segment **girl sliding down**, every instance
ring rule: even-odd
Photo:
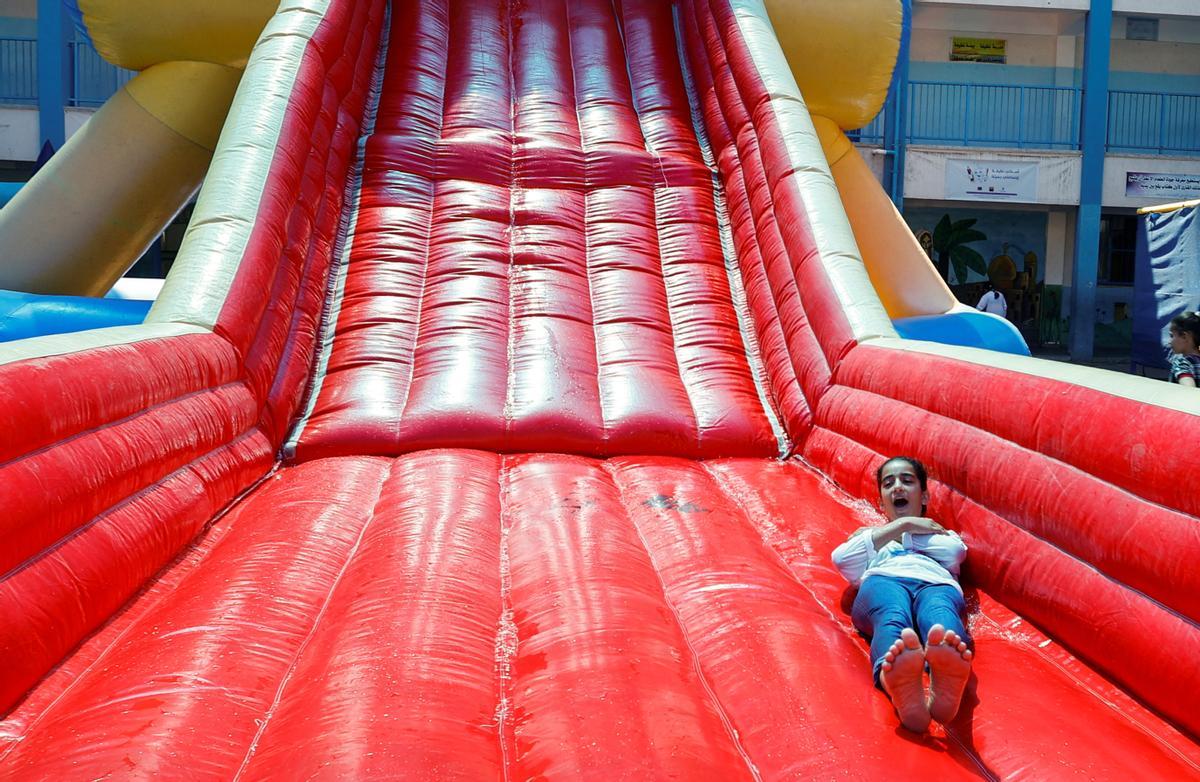
[[[957,576],[968,549],[958,536],[924,515],[928,499],[926,469],[917,459],[896,456],[885,462],[875,474],[887,525],[860,529],[832,552],[832,561],[846,579],[859,588],[851,612],[855,627],[870,639],[870,651],[875,682],[890,698],[904,727],[923,734],[932,719],[945,724],[956,716],[971,667],[971,641],[963,621],[965,605]],[[924,679],[926,665],[931,676],[927,692]]]

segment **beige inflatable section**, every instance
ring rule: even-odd
[[[870,169],[840,128],[828,118],[814,116],[813,120],[870,280],[891,319],[947,313],[957,305],[956,299]]]
[[[106,103],[0,212],[0,288],[46,294],[103,295],[141,255],[200,187],[250,50],[278,5],[277,0],[81,0],[80,7],[95,47],[109,62],[142,72]]]
[[[0,212],[0,288],[47,294],[103,295],[140,256],[195,192],[206,172],[217,137],[241,73],[236,69],[203,63],[166,63],[146,70],[115,94]]]

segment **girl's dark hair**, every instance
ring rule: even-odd
[[[1181,314],[1173,318],[1170,322],[1170,328],[1178,332],[1185,332],[1190,333],[1198,346],[1200,346],[1200,311],[1186,311]]]
[[[895,456],[888,459],[878,467],[876,474],[877,489],[882,489],[883,470],[889,465],[895,462],[905,462],[912,466],[914,473],[915,473],[922,491],[926,490],[928,478],[927,471],[924,465],[918,460],[912,457],[906,456]]]

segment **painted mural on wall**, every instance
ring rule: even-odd
[[[1034,285],[1044,278],[1047,219],[1046,213],[1017,211],[961,208],[953,209],[906,208],[904,218],[942,274],[953,285],[992,281],[1000,287],[1010,287],[1020,284],[1023,273],[1028,273],[1027,284]]]

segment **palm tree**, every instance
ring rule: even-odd
[[[986,234],[972,228],[978,219],[970,218],[952,222],[948,213],[938,222],[933,232],[933,248],[937,255],[935,265],[940,275],[949,282],[950,265],[953,264],[956,281],[961,284],[966,282],[968,269],[975,271],[986,277],[988,272],[986,262],[980,253],[966,245],[972,242],[986,240]]]

